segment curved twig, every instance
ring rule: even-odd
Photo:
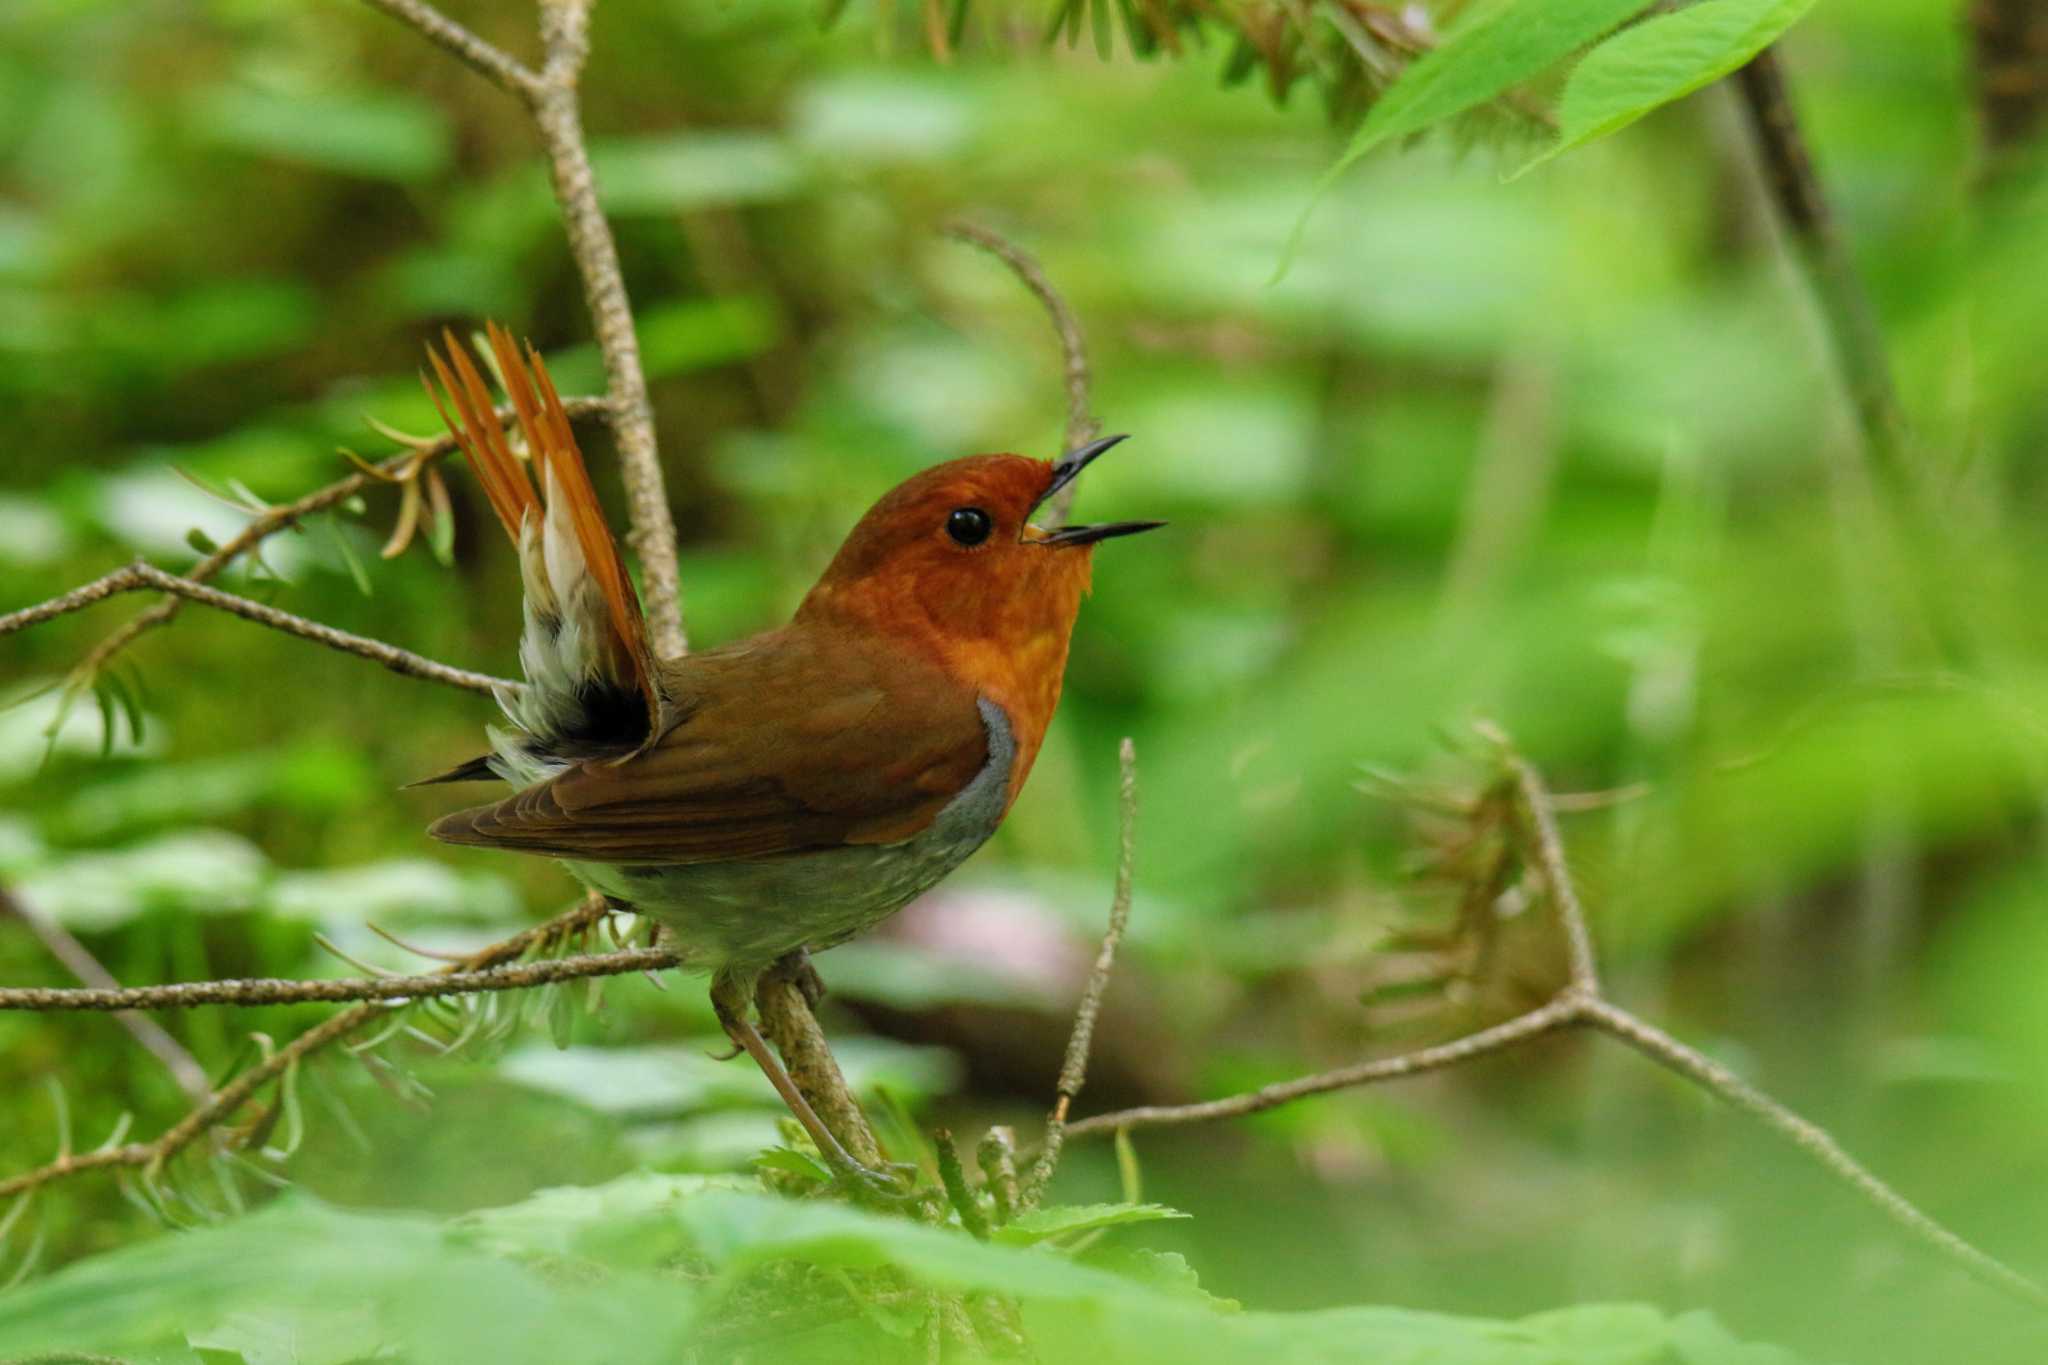
[[[1092,377],[1082,325],[1058,289],[1052,284],[1036,257],[990,228],[964,220],[954,220],[941,229],[943,234],[990,253],[1006,264],[1046,310],[1062,350],[1068,410],[1064,436],[1064,450],[1076,450],[1098,435],[1102,426],[1091,410]],[[1053,527],[1065,523],[1075,491],[1071,483],[1049,502],[1043,523]]]

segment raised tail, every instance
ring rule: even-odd
[[[630,751],[650,738],[661,707],[640,607],[556,390],[539,355],[529,343],[522,353],[504,329],[490,322],[486,335],[534,472],[531,480],[508,438],[478,367],[451,331],[444,331],[445,357],[429,348],[428,356],[439,385],[422,373],[423,382],[518,551],[525,593],[521,662],[527,686],[498,700],[522,734],[492,734],[496,754],[488,766],[499,775],[523,786],[577,759]],[[472,763],[454,771],[464,777],[474,775]]]

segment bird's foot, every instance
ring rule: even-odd
[[[812,962],[808,948],[799,948],[783,956],[775,965],[774,970],[801,991],[809,1008],[815,1012],[827,995],[827,988]]]
[[[932,1192],[920,1186],[918,1168],[910,1163],[885,1163],[879,1170],[850,1159],[843,1166],[828,1158],[834,1173],[831,1188],[855,1202],[886,1210],[902,1211],[928,1201]]]

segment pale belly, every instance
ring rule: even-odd
[[[1002,819],[1015,749],[1010,725],[1001,708],[983,699],[978,703],[987,734],[989,759],[981,771],[920,835],[896,844],[844,846],[764,859],[677,865],[640,865],[575,862],[564,863],[585,885],[656,919],[671,932],[689,967],[696,970],[758,969],[799,948],[823,949],[868,930],[949,875],[991,836]]]

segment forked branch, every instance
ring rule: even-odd
[[[1830,1134],[1711,1059],[1606,998],[1600,987],[1590,927],[1570,874],[1556,822],[1557,803],[1540,776],[1497,728],[1482,724],[1478,733],[1493,751],[1500,778],[1514,789],[1514,842],[1525,864],[1535,870],[1572,962],[1570,980],[1553,999],[1504,1023],[1440,1044],[1330,1070],[1222,1098],[1183,1105],[1143,1106],[1092,1116],[1063,1126],[1049,1124],[1046,1153],[1054,1156],[1059,1140],[1243,1117],[1317,1095],[1434,1072],[1495,1055],[1545,1036],[1587,1027],[1614,1038],[1763,1124],[1868,1202],[1895,1225],[1984,1284],[2023,1302],[2048,1311],[2048,1289],[1973,1245],[1931,1217],[1851,1156]]]

